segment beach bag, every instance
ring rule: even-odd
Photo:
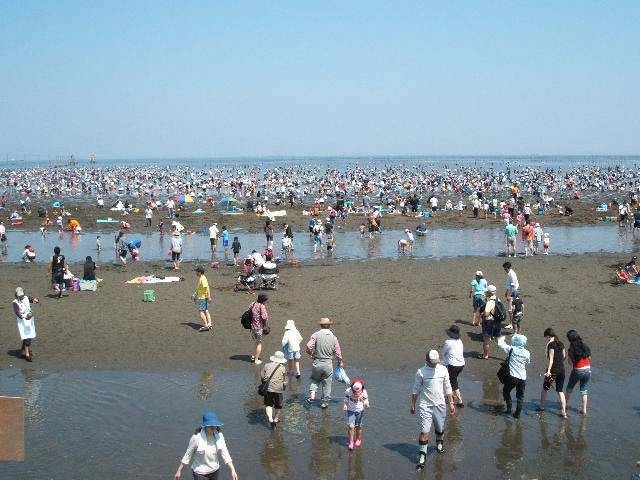
[[[500,366],[496,374],[501,384],[504,384],[507,378],[510,374],[510,370],[509,365],[511,354],[513,350],[513,348],[512,348],[509,353],[508,357],[505,361],[501,362]]]
[[[498,299],[496,299],[495,304],[493,315],[494,321],[495,321],[501,324],[505,322],[507,318],[507,314],[506,309],[503,303]]]
[[[252,303],[248,310],[243,313],[241,317],[241,323],[244,329],[250,329],[251,327],[253,313],[252,315],[252,308],[253,304]]]
[[[267,380],[262,380],[262,381],[258,387],[257,391],[260,396],[265,396],[268,392],[268,388],[271,380],[273,376],[276,372],[280,366],[281,365],[277,365]]]
[[[350,380],[346,373],[344,369],[341,365],[336,365],[336,366],[333,371],[333,378],[337,381],[341,383],[348,384],[350,384]]]
[[[270,326],[267,324],[265,324],[262,330],[262,334],[265,335],[269,335],[270,333]]]

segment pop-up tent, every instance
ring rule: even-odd
[[[242,210],[240,206],[238,200],[232,197],[224,197],[218,201],[218,209],[220,213],[227,214],[235,214],[242,213]]]

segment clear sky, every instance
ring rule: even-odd
[[[639,154],[640,146],[640,0],[582,1],[335,1],[126,1],[3,0],[0,4],[0,156],[97,153],[98,157],[194,157],[220,155],[563,154]]]

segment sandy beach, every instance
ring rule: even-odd
[[[64,369],[199,369],[211,364],[231,368],[251,368],[247,362],[252,344],[248,334],[240,325],[239,316],[255,296],[233,291],[235,268],[207,269],[207,276],[212,286],[214,333],[199,333],[198,311],[189,297],[195,288],[194,265],[185,263],[179,273],[186,281],[148,286],[124,283],[140,275],[175,275],[163,262],[133,264],[125,267],[103,266],[97,275],[104,280],[96,292],[71,293],[59,301],[52,297],[45,265],[5,264],[0,267],[4,279],[0,293],[5,300],[0,306],[3,318],[0,333],[9,352],[2,357],[0,367]],[[502,291],[504,281],[503,258],[465,258],[436,261],[409,259],[334,263],[327,260],[282,267],[280,289],[268,292],[272,334],[265,340],[264,353],[277,350],[286,319],[294,319],[305,338],[315,331],[319,317],[332,317],[348,365],[387,370],[411,368],[422,363],[425,349],[441,345],[445,338],[444,329],[454,322],[460,325],[468,357],[482,350],[478,328],[470,326],[471,302],[468,298],[468,283],[477,268]],[[622,260],[618,255],[585,255],[520,258],[512,260],[522,287],[526,309],[523,326],[532,354],[531,372],[543,369],[544,328],[551,326],[562,333],[575,328],[592,347],[595,364],[622,372],[626,363],[640,352],[633,336],[626,334],[636,326],[637,285],[611,286],[612,265]],[[14,287],[20,285],[42,302],[34,307],[38,336],[33,345],[35,361],[30,365],[14,356],[20,344],[11,308]],[[496,370],[498,361],[469,359],[465,375]],[[153,303],[142,302],[144,289],[154,288],[158,300]]]

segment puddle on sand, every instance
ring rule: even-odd
[[[260,398],[256,395],[257,371],[175,372],[103,371],[40,372],[12,369],[0,371],[1,394],[26,396],[26,462],[0,463],[0,478],[87,478],[98,479],[131,478],[148,479],[172,477],[203,410],[214,409],[225,423],[224,433],[241,479],[338,478],[360,479],[413,478],[417,447],[418,419],[407,411],[413,372],[367,372],[365,376],[373,407],[365,416],[363,448],[351,454],[346,449],[346,419],[340,407],[344,386],[334,385],[334,401],[327,412],[303,403],[307,380],[294,381],[286,393],[282,424],[274,433],[267,428]],[[426,468],[417,478],[448,479],[477,479],[630,478],[640,443],[637,434],[637,406],[623,402],[611,402],[611,393],[639,391],[640,377],[618,379],[596,372],[590,397],[590,416],[584,419],[573,408],[567,422],[554,414],[558,406],[552,401],[543,415],[534,412],[540,384],[535,377],[528,381],[524,414],[520,422],[499,413],[500,395],[495,375],[476,381],[461,376],[461,385],[468,405],[447,420],[446,453],[439,456],[431,445]]]
[[[77,235],[51,233],[44,237],[36,232],[10,231],[8,235],[9,247],[6,254],[0,254],[0,261],[19,262],[26,244],[34,246],[40,263],[47,262],[56,245],[60,246],[68,261],[73,263],[84,262],[85,256],[90,255],[99,263],[110,263],[115,261],[112,233],[88,232]],[[426,237],[415,237],[414,258],[442,258],[464,256],[495,256],[504,252],[504,235],[500,228],[475,229],[436,229],[429,232]],[[577,254],[597,252],[631,253],[640,251],[640,245],[629,230],[619,228],[614,224],[595,226],[565,227],[551,227],[545,230],[550,233],[552,254]],[[405,236],[402,230],[388,230],[371,241],[367,235],[363,239],[358,232],[345,232],[338,230],[335,236],[336,249],[332,257],[337,260],[360,260],[374,258],[399,258],[397,241]],[[141,259],[157,261],[169,260],[170,235],[161,236],[155,233],[128,233],[128,240],[138,239],[142,240]],[[195,234],[184,236],[183,259],[211,261],[208,235]],[[324,245],[322,251],[314,254],[311,238],[304,231],[295,235],[295,258],[302,260],[325,258]],[[261,252],[266,245],[264,234],[230,231],[232,237],[238,235],[243,246],[242,255],[248,255],[254,248]],[[101,235],[102,251],[96,252],[96,235]],[[223,253],[218,252],[216,259],[225,261]],[[277,250],[280,246],[277,238],[275,244]]]

